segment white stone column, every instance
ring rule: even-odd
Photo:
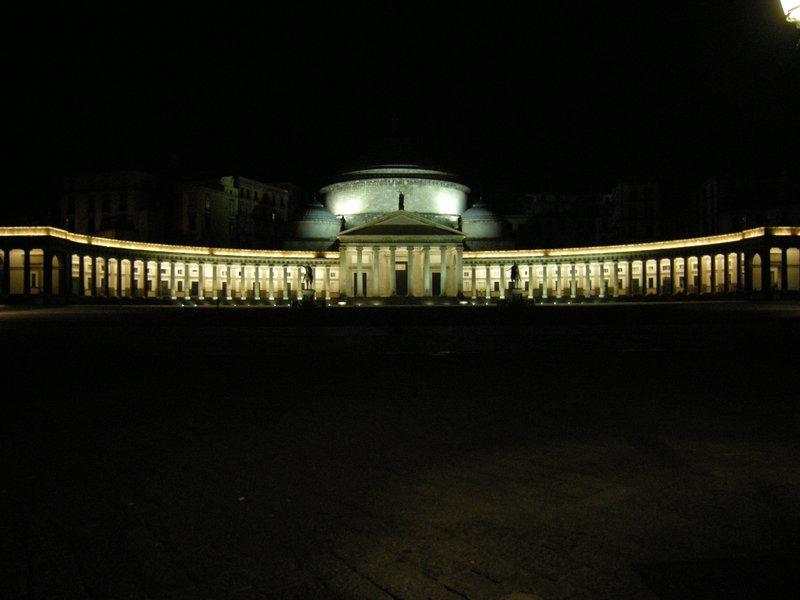
[[[267,298],[270,302],[275,300],[275,265],[271,264],[267,264]]]
[[[455,258],[456,280],[456,296],[460,298],[463,294],[463,247],[455,247]]]
[[[381,297],[380,274],[380,246],[372,246],[372,263],[371,286],[372,290],[371,295],[374,297]]]
[[[590,264],[587,259],[583,264],[583,297],[587,298],[591,297],[592,293],[591,283],[590,268]]]
[[[289,269],[288,265],[283,265],[282,270],[282,277],[283,301],[290,301],[289,276]]]
[[[343,247],[340,249],[339,270],[339,297],[347,296],[348,298],[351,294],[349,292],[349,282],[347,256],[347,247]]]
[[[573,300],[577,297],[577,267],[574,263],[570,263],[569,267],[570,271],[570,295]]]
[[[507,280],[506,279],[506,265],[502,264],[500,266],[500,299],[505,299],[506,295]]]
[[[418,289],[416,285],[416,260],[414,253],[415,248],[412,246],[407,246],[406,249],[408,258],[407,261],[407,295],[410,297],[415,297],[418,293]]]
[[[447,248],[444,246],[440,246],[440,293],[439,295],[443,297],[447,295]]]
[[[260,300],[261,280],[261,272],[260,265],[256,264],[254,267],[254,279],[253,286],[254,300]]]
[[[232,264],[226,264],[226,300],[232,300],[233,296],[233,291],[232,287],[233,279],[233,273],[234,269]]]
[[[176,267],[176,263],[173,259],[170,264],[170,296],[172,300],[177,300],[177,286]]]
[[[544,300],[549,297],[549,290],[548,267],[548,263],[543,263],[542,268],[542,299]]]
[[[611,269],[613,278],[612,281],[613,283],[612,294],[614,298],[619,298],[620,293],[619,278],[619,270],[618,261],[614,260],[611,265]]]
[[[477,299],[477,275],[476,277],[477,268],[474,264],[471,267],[471,296],[473,300]]]
[[[605,261],[601,260],[598,264],[599,278],[599,298],[606,298],[607,294],[607,286],[605,274]]]
[[[397,248],[394,246],[390,246],[390,267],[389,272],[390,292],[390,296],[397,296],[396,279],[397,278],[396,271],[396,252]]]
[[[324,268],[324,273],[323,277],[324,277],[323,283],[324,287],[324,296],[326,300],[331,300],[330,283],[330,267],[326,265]]]
[[[492,288],[491,269],[491,264],[487,263],[485,266],[485,299],[490,301],[491,297]]]
[[[424,246],[422,251],[423,253],[423,296],[428,297],[432,296],[431,289],[431,275],[430,252],[430,246]]]
[[[204,278],[205,272],[205,265],[202,261],[198,261],[198,300],[204,300],[205,298]]]
[[[530,264],[527,266],[528,270],[528,299],[535,299],[535,285],[536,277],[533,264]]]
[[[241,301],[245,301],[247,298],[246,275],[246,267],[244,263],[240,263],[240,287],[239,292]]]
[[[213,262],[211,266],[212,268],[212,300],[216,301],[218,298],[218,293],[219,275],[218,271],[219,265]]]
[[[363,247],[359,246],[356,249],[357,254],[356,273],[356,296],[360,297],[366,295],[363,286],[363,278],[362,274],[363,264]]]
[[[559,262],[556,266],[556,293],[555,297],[559,299],[563,296],[563,265]]]
[[[188,262],[184,260],[183,264],[184,272],[183,278],[184,276],[184,286],[183,284],[184,292],[184,298],[187,299],[191,297],[190,290],[190,277],[189,273],[190,267]]]

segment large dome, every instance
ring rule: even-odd
[[[419,214],[448,226],[456,227],[460,215],[466,210],[469,188],[460,183],[454,174],[443,171],[428,169],[420,166],[398,164],[377,166],[342,173],[335,181],[320,190],[327,208],[332,214],[344,219],[348,228],[363,224],[401,208]]]

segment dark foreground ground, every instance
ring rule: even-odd
[[[2,476],[0,486],[0,597],[16,599],[406,599],[495,600],[499,598],[586,599],[797,598],[800,507],[798,346],[799,304],[709,303],[538,307],[517,312],[505,308],[391,309],[82,308],[0,309],[0,375],[2,379]]]

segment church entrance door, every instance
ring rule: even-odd
[[[441,273],[437,272],[431,272],[431,292],[432,296],[439,296],[441,292]]]
[[[395,275],[396,293],[399,296],[406,296],[408,293],[408,278],[407,263],[403,262],[398,262],[396,265]]]

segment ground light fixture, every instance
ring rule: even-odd
[[[781,4],[786,17],[787,21],[792,22],[800,29],[800,0],[781,0]]]

